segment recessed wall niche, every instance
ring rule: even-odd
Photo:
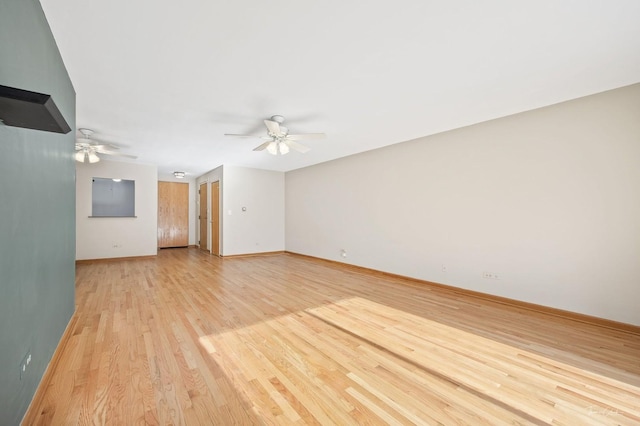
[[[106,178],[92,177],[92,217],[135,217],[135,181],[115,178]]]

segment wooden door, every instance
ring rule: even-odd
[[[159,248],[178,247],[183,247],[188,246],[189,222],[189,184],[176,182],[158,182],[158,228],[157,235]]]
[[[200,249],[204,250],[208,250],[208,244],[207,237],[208,233],[207,228],[207,208],[208,204],[207,195],[207,182],[199,185],[199,220],[200,236],[199,245]]]
[[[211,216],[211,253],[218,256],[220,255],[219,242],[219,182],[217,181],[211,184],[211,210],[210,208]]]

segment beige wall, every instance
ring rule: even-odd
[[[412,141],[286,173],[286,250],[345,262],[440,283],[639,325],[640,275],[640,83],[628,87]],[[483,279],[483,272],[498,274],[498,279]],[[342,248],[348,253],[346,258],[339,256]]]
[[[285,224],[284,205],[284,173],[243,167],[224,166],[224,190],[223,194],[224,236],[224,255],[231,255],[280,251],[284,251],[284,228]]]
[[[76,260],[125,257],[156,255],[157,248],[157,166],[103,160],[95,164],[83,163],[76,163]],[[135,210],[136,218],[91,218],[91,183],[93,177],[130,179],[135,181]]]
[[[280,251],[284,251],[284,173],[250,168],[224,165],[219,167],[196,179],[196,185],[220,181],[221,255],[226,256]],[[208,208],[207,216],[211,214]]]

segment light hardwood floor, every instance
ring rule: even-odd
[[[358,270],[290,254],[243,258],[218,259],[195,249],[163,249],[157,258],[82,264],[77,267],[77,312],[71,335],[40,404],[30,407],[29,423],[48,425],[109,424],[118,425],[347,424],[640,424],[640,335],[483,300],[423,283]]]

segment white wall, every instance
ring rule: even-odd
[[[196,186],[205,183],[209,185],[216,180],[220,182],[220,252],[224,256],[284,251],[284,173],[279,172],[225,165],[219,167],[196,179]],[[210,203],[211,191],[208,187],[208,207]],[[211,213],[208,208],[207,213],[209,218]],[[196,205],[196,218],[199,211]]]
[[[95,164],[76,163],[76,260],[157,255],[157,166],[103,160]],[[91,218],[92,177],[129,179],[135,181],[135,210],[136,218]]]
[[[222,195],[223,205],[222,216],[224,216],[223,231],[223,255],[227,256],[231,255],[280,251],[284,251],[284,228],[285,224],[284,209],[284,173],[279,172],[232,166],[224,166],[223,172],[224,178]]]
[[[640,325],[640,103],[640,84],[384,148],[286,173],[286,250],[346,262],[370,268],[609,319]],[[484,279],[483,272],[496,273],[500,279]],[[348,257],[340,258],[340,250],[345,248]]]

